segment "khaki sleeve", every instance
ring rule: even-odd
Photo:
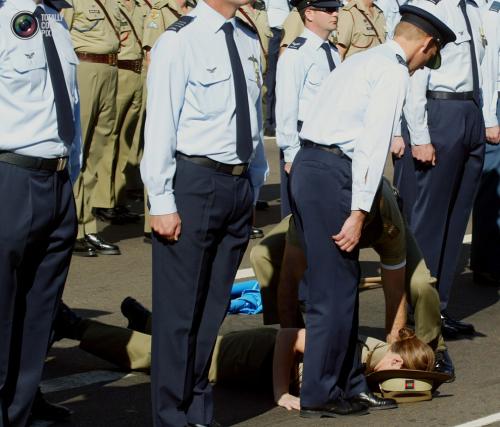
[[[354,25],[354,21],[351,13],[347,10],[341,9],[339,13],[338,19],[337,30],[337,42],[343,46],[348,49],[351,44]]]
[[[145,19],[144,23],[143,44],[143,48],[152,48],[156,41],[166,29],[165,26],[164,21],[161,10],[153,8]]]
[[[296,10],[292,10],[286,19],[283,25],[283,34],[280,46],[285,47],[291,44],[295,39],[301,35],[304,30],[304,25],[301,20],[300,15]]]
[[[75,2],[73,1],[69,1],[69,3],[73,6],[70,8],[66,8],[61,10],[61,14],[67,25],[69,30],[73,29],[72,28],[73,20],[75,12]]]

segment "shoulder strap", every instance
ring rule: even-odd
[[[120,9],[120,12],[129,24],[135,37],[137,42],[141,48],[141,52],[142,50],[142,41],[138,35],[138,34],[131,20],[124,11]]]
[[[174,15],[177,19],[179,19],[183,16],[178,12],[174,9],[174,8],[167,4],[166,5],[166,6]]]
[[[152,9],[152,5],[149,0],[144,0],[145,4],[150,8],[148,9]]]
[[[383,42],[375,26],[366,13],[360,9],[356,8],[356,10],[357,10],[362,14],[372,27],[380,44],[384,43]]]
[[[121,43],[121,39],[120,35],[112,21],[106,9],[100,0],[95,0],[99,7],[101,8],[113,30],[114,31],[116,36]]]
[[[261,49],[265,57],[266,55],[267,57],[267,53],[264,47],[259,33],[255,23],[253,21],[246,11],[241,7],[240,6],[239,10],[242,14],[248,21],[255,31],[257,35]]]

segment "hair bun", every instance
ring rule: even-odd
[[[398,334],[401,341],[415,338],[415,333],[412,329],[405,327],[404,327],[399,330]]]

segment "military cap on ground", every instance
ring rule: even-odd
[[[432,395],[442,383],[447,382],[451,380],[451,376],[447,374],[439,372],[432,372],[419,370],[397,369],[392,370],[384,370],[370,373],[366,378],[370,388],[374,392],[379,393],[384,397],[394,398],[399,403],[407,403],[428,400],[432,400]]]
[[[308,7],[323,8],[339,8],[343,6],[343,4],[341,1],[333,0],[291,0],[291,5],[299,10],[302,10]]]
[[[435,15],[433,13],[422,8],[411,5],[402,5],[399,10],[401,15],[401,22],[406,22],[411,23],[433,37],[441,50],[447,43],[457,40],[456,39],[455,33],[442,21]],[[439,51],[434,58],[425,65],[429,68],[434,69],[440,68],[441,63],[441,57]]]

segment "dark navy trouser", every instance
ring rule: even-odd
[[[500,145],[486,144],[484,165],[473,212],[473,224],[471,254],[471,266],[472,270],[500,277],[500,265],[498,252],[500,247]],[[500,98],[497,104],[497,117],[500,117]]]
[[[304,358],[304,368],[301,392],[301,405],[305,407],[319,407],[341,396],[348,398],[367,390],[357,343],[358,325],[358,287],[360,272],[357,249],[350,253],[341,251],[332,240],[331,236],[338,233],[351,211],[351,191],[352,185],[351,164],[349,160],[316,148],[302,147],[295,158],[291,174],[292,209],[296,225],[303,240],[307,261],[307,268],[301,286],[305,286],[306,304],[306,325],[307,335]]]
[[[464,235],[482,170],[484,155],[484,123],[480,109],[471,101],[427,99],[428,124],[431,141],[435,148],[437,161],[436,166],[427,166],[415,161],[413,163],[416,182],[416,199],[413,204],[410,227],[423,253],[426,262],[433,276],[437,278],[442,309],[446,309],[457,270]],[[399,188],[404,204],[412,198],[405,192],[405,187]],[[396,162],[402,162],[404,168],[409,163],[407,158]],[[411,156],[411,150],[406,150],[404,157]],[[409,179],[413,179],[410,172]],[[403,171],[403,176],[408,172]]]
[[[213,406],[211,386],[208,381],[208,372],[212,352],[218,332],[229,304],[231,288],[239,265],[248,243],[251,228],[253,191],[247,176],[232,176],[183,160],[178,159],[174,187],[177,209],[182,221],[180,240],[172,245],[153,235],[153,267],[152,384],[153,418],[155,427],[184,427],[188,424],[211,424],[213,416]]]
[[[54,172],[30,170],[0,162],[0,427],[25,427],[35,394],[41,378],[44,362],[48,348],[52,325],[67,276],[76,234],[76,217],[72,187],[67,171]]]

